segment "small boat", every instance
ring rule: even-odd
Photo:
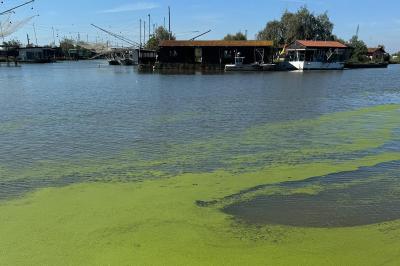
[[[129,66],[133,65],[137,65],[137,62],[134,60],[133,55],[133,54],[129,52],[127,53],[122,54],[122,55],[119,59],[120,64],[123,65]]]
[[[120,61],[113,55],[109,55],[111,56],[106,56],[107,62],[108,60],[109,65],[121,65]]]
[[[262,65],[258,63],[248,64],[244,64],[244,61],[245,57],[240,57],[240,54],[237,54],[239,55],[235,57],[235,64],[229,64],[225,66],[225,71],[262,71],[263,69]]]

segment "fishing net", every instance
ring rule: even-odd
[[[7,15],[2,20],[0,16],[0,38],[4,38],[9,36],[16,32],[32,20],[35,16],[32,16],[19,21],[12,21],[11,18],[11,14]]]

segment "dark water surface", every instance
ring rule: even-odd
[[[260,197],[228,206],[224,211],[250,223],[259,224],[276,224],[306,227],[348,227],[372,224],[400,219],[400,191],[398,190],[400,178],[400,161],[379,164],[373,167],[364,167],[355,171],[331,174],[327,176],[310,178],[304,181],[282,183],[278,185],[280,193]],[[291,189],[306,188],[312,186],[324,187],[322,191],[314,194],[300,193],[285,194]]]
[[[303,161],[344,160],[379,152],[398,152],[398,135],[381,147],[364,150],[337,151],[329,148],[341,143],[342,139],[335,141],[334,135],[347,130],[340,127],[329,129],[318,124],[271,127],[276,124],[316,119],[322,115],[330,114],[374,106],[400,103],[400,66],[391,66],[387,69],[375,69],[302,73],[290,72],[176,75],[140,74],[132,67],[110,67],[100,61],[36,65],[27,65],[17,68],[0,68],[0,200],[20,195],[35,189],[50,186],[61,186],[84,181],[107,181],[112,176],[113,181],[137,180],[137,176],[128,173],[136,172],[140,178],[154,177],[155,172],[162,177],[188,172],[208,172],[221,168],[238,172],[280,162],[296,164]],[[328,217],[343,192],[358,203],[358,195],[363,196],[366,185],[345,187],[340,190],[328,190],[315,196],[293,195],[286,197],[278,195],[262,198],[233,207],[228,211],[249,220],[287,224],[288,211],[299,210],[299,205],[304,206],[304,213],[327,212],[320,217]],[[377,215],[383,217],[398,218],[398,201],[381,203],[390,207],[375,206]],[[328,226],[344,225],[339,221],[329,218],[329,224],[326,219],[300,222],[300,218],[293,225]],[[327,149],[324,153],[296,154],[299,149],[316,146]],[[384,189],[391,182],[397,184],[398,170],[397,164],[389,176],[390,182],[382,182]],[[350,225],[362,223],[362,214],[371,213],[372,209],[365,209],[361,214],[347,221]],[[242,134],[248,129],[262,127],[245,142]],[[360,207],[356,204],[345,207],[344,217]],[[395,212],[384,215],[380,211],[388,208]],[[121,156],[126,150],[135,154]],[[239,161],[240,156],[246,156],[246,160]],[[255,153],[259,157],[250,159]]]

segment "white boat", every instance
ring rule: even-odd
[[[225,71],[259,71],[263,70],[263,68],[259,63],[249,64],[244,64],[244,61],[245,57],[236,56],[235,59],[235,64],[227,64],[225,67]]]
[[[289,61],[290,65],[294,67],[295,69],[300,70],[343,70],[344,68],[344,62],[325,62],[295,61]]]
[[[300,71],[307,70],[343,70],[345,65],[345,61],[348,55],[348,47],[340,42],[334,41],[310,41],[298,40],[288,47],[287,51],[286,62],[293,68]]]

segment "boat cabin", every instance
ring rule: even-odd
[[[344,62],[348,59],[349,55],[349,50],[347,46],[339,42],[335,41],[314,41],[298,40],[293,43],[287,47],[286,56],[286,60],[293,68],[298,70],[339,69],[344,69]]]

